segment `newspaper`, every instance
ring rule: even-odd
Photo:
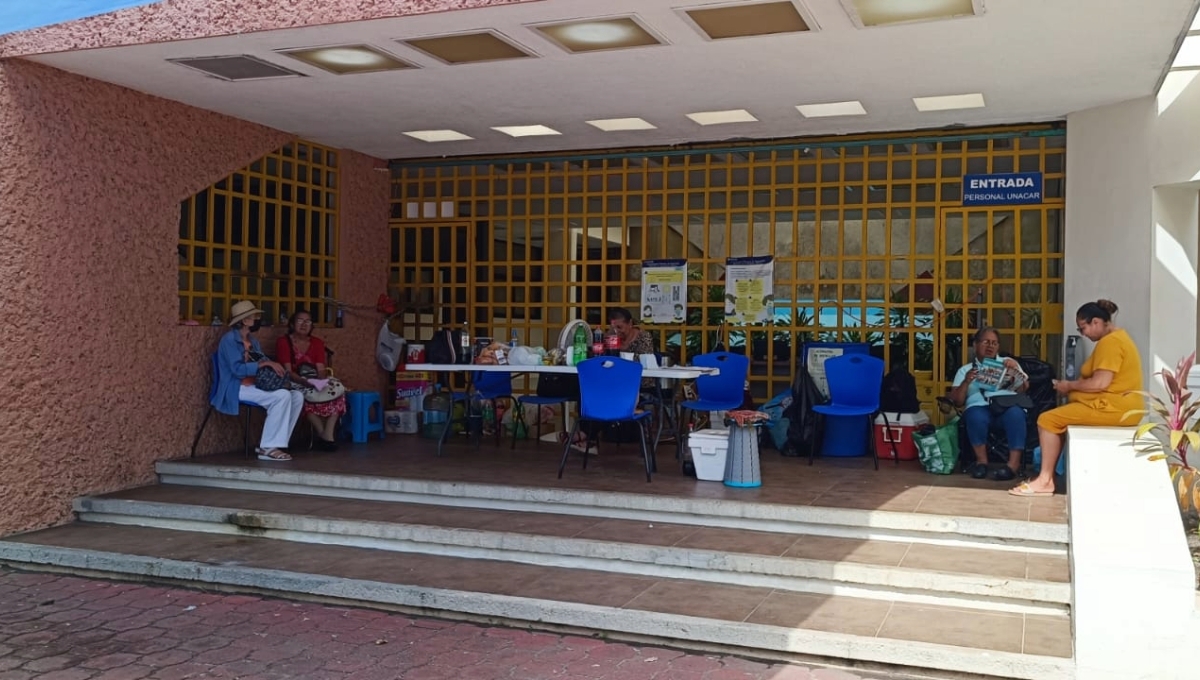
[[[1028,379],[1022,370],[1010,368],[1004,359],[985,358],[985,359],[975,361],[975,376],[974,381],[984,393],[999,390],[1014,390]]]

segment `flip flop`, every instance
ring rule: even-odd
[[[277,448],[273,448],[262,452],[257,455],[259,460],[280,462],[292,460],[292,457],[287,453],[282,451]]]
[[[1011,495],[1022,497],[1047,497],[1055,495],[1053,491],[1035,491],[1030,487],[1028,483],[1024,482],[1011,489],[1007,492]]]

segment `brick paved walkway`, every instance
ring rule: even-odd
[[[247,596],[200,592],[186,589],[0,570],[0,680],[114,680],[211,678],[371,680],[736,680],[859,680],[864,675],[835,669],[765,664],[728,656],[690,654],[670,649],[605,642],[593,639],[417,618],[383,612]]]

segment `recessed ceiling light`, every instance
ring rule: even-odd
[[[456,64],[473,63],[535,56],[494,33],[485,31],[475,33],[404,40],[400,42],[430,55],[448,64]]]
[[[347,45],[341,46],[279,50],[279,53],[325,70],[341,75],[413,68],[412,64],[402,61],[383,51],[368,45]]]
[[[643,130],[656,129],[656,126],[641,118],[635,117],[629,118],[618,118],[591,120],[585,121],[590,125],[607,132],[616,131]]]
[[[973,0],[841,0],[853,22],[863,26],[874,26],[915,21],[946,19],[977,14]]]
[[[454,130],[446,129],[437,129],[433,130],[422,130],[401,132],[402,134],[427,142],[442,142],[451,141],[472,140],[473,138],[467,135]]]
[[[913,102],[918,110],[924,112],[961,109],[980,108],[985,106],[983,95],[979,93],[925,97],[914,97]]]
[[[807,118],[842,116],[859,115],[866,115],[865,109],[858,100],[795,106],[802,115]]]
[[[1189,36],[1184,39],[1172,63],[1171,68],[1193,68],[1200,67],[1200,36]]]
[[[232,55],[228,56],[192,57],[170,59],[166,60],[224,80],[233,81],[258,80],[276,78],[304,77],[301,73],[276,65],[250,55]]]
[[[539,125],[505,126],[492,127],[492,129],[514,137],[560,135],[561,133],[547,126],[538,124]]]
[[[684,10],[684,14],[709,38],[714,40],[719,39],[809,31],[809,26],[791,1],[772,2],[744,3],[723,7]]]
[[[663,43],[632,17],[614,18],[575,21],[562,23],[537,25],[531,27],[569,52],[576,53],[654,45]]]
[[[744,122],[757,122],[758,119],[744,109],[729,110],[698,112],[685,114],[688,118],[701,125],[709,125]]]

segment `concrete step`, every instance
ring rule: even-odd
[[[1071,601],[1066,556],[1044,554],[782,533],[524,511],[454,508],[391,501],[331,500],[297,495],[163,484],[100,497],[77,498],[75,508],[81,521],[272,538],[310,543],[345,545],[401,552],[462,557],[767,588],[797,592],[1018,613],[1063,615]]]
[[[1066,616],[990,611],[833,594],[802,593],[768,586],[715,583],[655,574],[617,573],[578,566],[567,568],[550,565],[271,539],[255,536],[103,524],[78,523],[0,540],[0,562],[26,568],[54,569],[118,578],[167,580],[192,585],[333,600],[370,607],[398,608],[422,614],[547,629],[586,632],[619,639],[649,640],[692,649],[724,649],[762,658],[822,659],[1008,678],[1051,680],[1072,677],[1070,618]]]
[[[1066,556],[1068,540],[1067,524],[915,513],[849,509],[621,492],[417,479],[285,469],[268,469],[239,465],[203,465],[165,460],[155,465],[161,481],[168,484],[283,493],[348,499],[404,502],[443,506],[537,512],[759,531],[877,541],[888,541]]]

